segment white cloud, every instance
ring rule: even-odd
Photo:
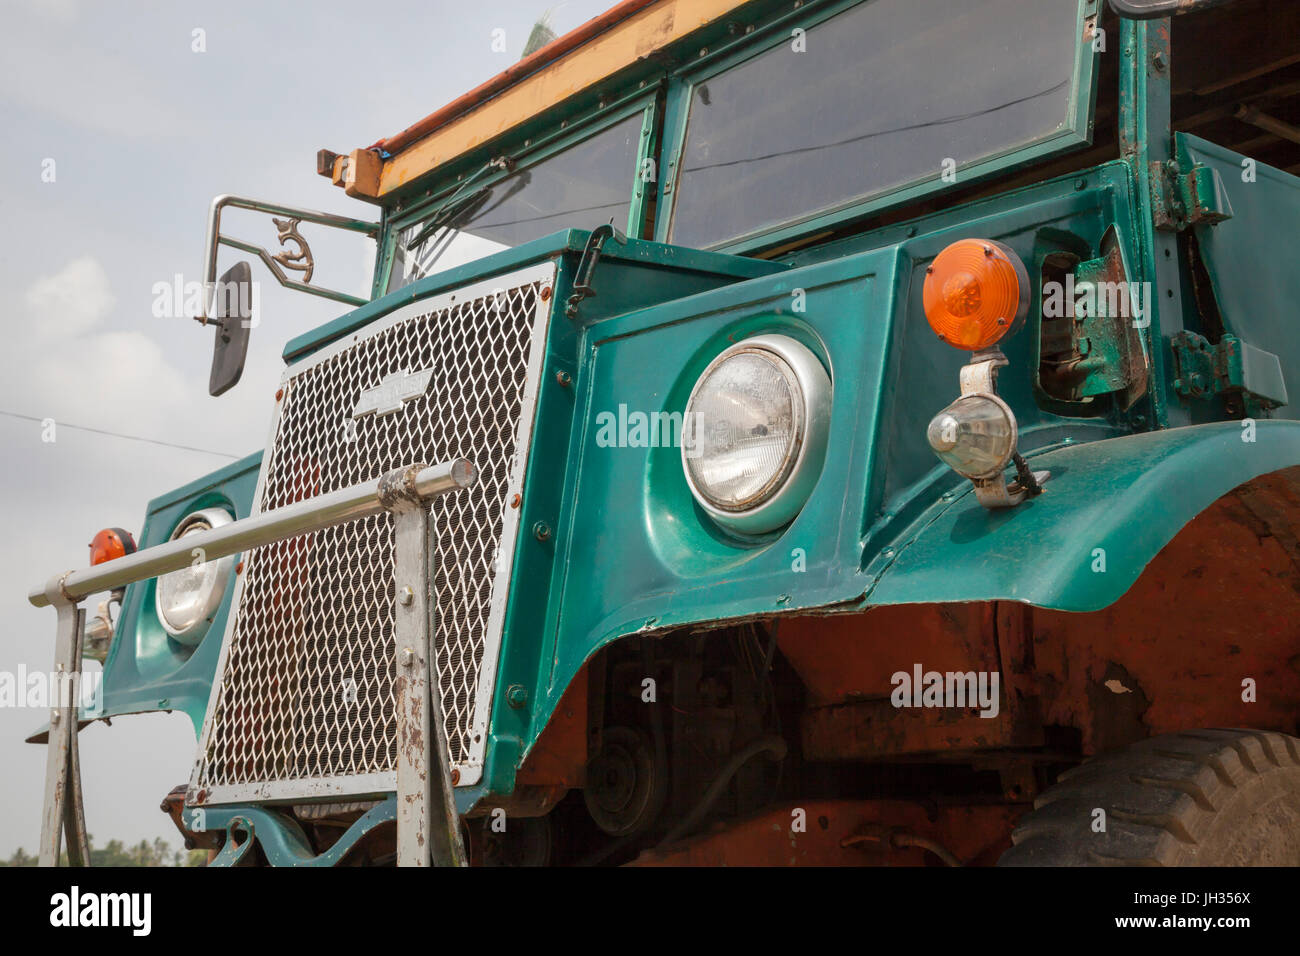
[[[13,325],[13,344],[26,360],[12,371],[3,386],[17,393],[5,401],[16,412],[162,438],[186,430],[194,391],[154,338],[145,333],[104,326],[116,302],[106,270],[94,256],[80,256],[50,275],[38,277],[25,292],[23,320]]]
[[[90,427],[107,427],[139,435],[175,438],[185,426],[176,416],[190,403],[192,391],[179,371],[169,364],[159,344],[142,332],[114,331],[70,341],[42,355],[33,366],[33,382],[28,392],[39,398],[38,414],[67,415]]]
[[[109,313],[115,301],[108,274],[98,260],[90,256],[82,256],[70,262],[55,274],[40,277],[26,290],[25,303],[30,310],[26,324],[33,332],[36,339],[43,341],[63,341],[83,334],[96,325]]]

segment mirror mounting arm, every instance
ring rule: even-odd
[[[215,324],[217,320],[211,316],[219,247],[225,245],[258,257],[282,286],[355,306],[365,305],[367,299],[309,284],[314,264],[309,247],[297,232],[299,222],[308,222],[377,238],[381,227],[377,223],[226,194],[213,198],[208,218],[205,247],[203,314],[195,317],[202,325]],[[261,246],[221,234],[221,213],[227,207],[244,209],[287,218],[283,220],[273,219],[281,244],[294,243],[274,256]],[[285,272],[286,268],[305,273],[302,280],[291,279]]]

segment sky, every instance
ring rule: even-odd
[[[261,313],[241,383],[218,399],[207,395],[212,333],[182,315],[156,316],[157,286],[201,281],[206,213],[212,196],[230,193],[367,219],[377,214],[315,174],[315,153],[322,147],[344,153],[402,129],[517,61],[533,23],[550,8],[552,28],[563,34],[613,5],[613,0],[492,0],[488,3],[392,0],[381,15],[350,0],[157,2],[141,0],[0,0],[0,458],[0,512],[5,532],[0,554],[0,672],[50,670],[55,612],[29,606],[26,594],[53,574],[87,565],[87,543],[97,529],[119,525],[138,535],[148,501],[259,448],[265,439],[285,341],[347,311],[345,306],[279,288],[261,271]],[[180,838],[158,805],[171,787],[188,781],[196,747],[190,721],[178,713],[124,717],[83,730],[80,748],[88,830],[96,843]],[[0,858],[38,847],[45,747],[22,743],[47,717],[46,710],[0,706]],[[317,258],[313,282],[365,296],[373,263],[373,243],[303,226]],[[230,214],[222,225],[245,238],[274,248],[274,228],[263,217]],[[205,451],[112,437],[84,429],[114,432]],[[225,249],[221,272],[239,256]]]

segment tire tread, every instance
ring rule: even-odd
[[[1278,732],[1219,728],[1161,735],[1095,757],[1061,774],[1056,784],[1044,791],[1012,833],[1012,847],[1003,854],[999,866],[1170,866],[1194,856],[1215,817],[1241,788],[1275,772],[1300,770],[1300,740]],[[1106,832],[1092,831],[1093,814],[1098,807],[1106,811]]]

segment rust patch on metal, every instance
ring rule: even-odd
[[[1105,669],[1087,688],[1088,704],[1092,720],[1091,739],[1096,750],[1108,750],[1117,748],[1144,738],[1149,735],[1142,719],[1151,703],[1141,685],[1122,665],[1111,661],[1097,666]]]
[[[853,702],[805,712],[801,725],[803,753],[806,759],[817,761],[856,759],[879,759],[904,755],[938,754],[1009,747],[1015,744],[1011,723],[1005,711],[992,718],[981,717],[977,708],[895,708],[889,699]]]
[[[925,754],[951,757],[979,750],[1040,747],[1066,730],[1078,731],[1070,746],[1087,755],[1151,735],[1196,728],[1244,726],[1295,734],[1300,728],[1300,473],[1300,466],[1262,476],[1226,495],[1193,520],[1154,558],[1127,593],[1108,608],[1088,614],[1043,610],[1010,603],[882,607],[851,615],[798,617],[782,620],[777,643],[806,686],[808,708],[801,727],[805,755],[816,760],[876,759]],[[1002,709],[991,720],[953,709],[894,709],[889,702],[890,676],[920,663],[926,671],[998,671]],[[1243,681],[1254,681],[1256,700],[1243,700]]]
[[[580,787],[584,784],[587,759],[588,671],[585,665],[566,690],[549,721],[516,774],[516,785],[521,786],[538,786],[568,789]]]
[[[742,821],[717,827],[693,840],[645,852],[630,866],[859,866],[866,865],[915,866],[944,865],[920,847],[873,846],[853,839],[871,825],[896,828],[940,843],[966,865],[991,865],[1010,844],[1010,832],[1029,804],[934,807],[906,801],[882,800],[816,800],[781,806]],[[802,811],[802,831],[795,829],[796,810]]]
[[[899,671],[910,672],[919,661],[926,670],[992,670],[998,667],[993,605],[986,604],[880,606],[860,614],[819,617],[795,617],[782,621],[778,634],[778,647],[808,688],[811,706],[822,706],[856,700],[888,697],[892,690],[891,675]]]
[[[1297,567],[1296,530],[1300,523],[1300,467],[1264,475],[1226,495],[1191,521],[1152,561],[1127,593],[1109,608],[1090,614],[1035,610],[1034,641],[1038,669],[1053,690],[1042,697],[1046,723],[1079,728],[1084,752],[1091,753],[1116,745],[1111,741],[1139,731],[1146,736],[1194,728],[1242,726],[1295,734],[1300,710],[1300,673],[1291,663],[1300,653],[1300,571]],[[1243,679],[1254,680],[1258,699],[1243,702]],[[1134,693],[1117,693],[1105,683],[1115,679]]]
[[[165,796],[160,805],[160,809],[168,815],[182,837],[186,849],[216,849],[220,847],[219,831],[211,831],[195,832],[184,825],[182,813],[184,808],[187,786],[183,784],[174,788]]]

